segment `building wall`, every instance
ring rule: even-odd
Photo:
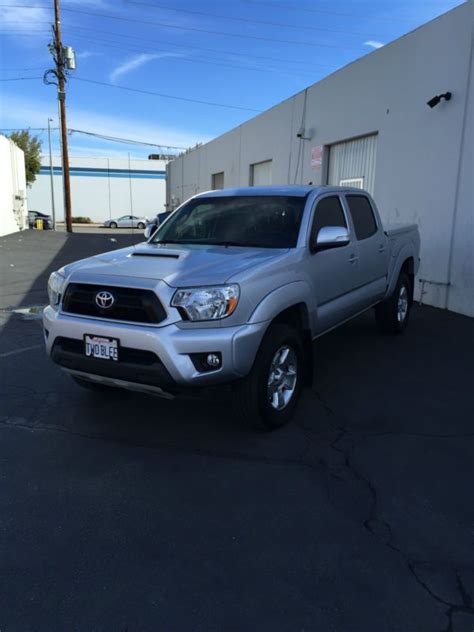
[[[0,236],[23,230],[27,225],[27,220],[26,179],[24,153],[14,142],[0,134]]]
[[[137,215],[152,217],[165,209],[166,189],[165,161],[145,160],[131,160],[129,165],[128,159],[106,158],[70,158],[71,195],[73,216],[86,216],[97,222],[102,222],[113,217],[131,213]],[[43,156],[41,171],[29,194],[29,205],[30,209],[52,214],[51,186],[49,156]],[[63,183],[60,156],[53,156],[53,164],[54,196],[57,221],[64,221]]]
[[[377,133],[374,195],[385,223],[418,222],[422,239],[420,277],[433,283],[425,283],[424,302],[474,316],[473,302],[472,173],[473,116],[472,77],[472,42],[474,11],[472,2],[468,2],[388,45],[353,63],[235,129],[171,162],[168,167],[169,202],[173,206],[194,194],[211,188],[211,174],[224,171],[225,187],[248,186],[250,164],[272,159],[272,184],[301,183],[325,184],[327,180],[328,147],[335,143]],[[430,110],[426,103],[429,98],[447,91],[452,91],[453,98]],[[311,163],[319,147],[322,153],[322,165]],[[302,126],[310,140],[300,140],[296,135]],[[415,291],[418,297],[421,286],[419,282]]]

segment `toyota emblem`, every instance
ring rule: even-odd
[[[113,306],[115,301],[115,297],[108,291],[103,290],[96,294],[95,301],[98,307],[102,309],[107,309]]]

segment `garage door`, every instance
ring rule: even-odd
[[[370,194],[374,194],[377,135],[374,134],[352,140],[334,144],[329,147],[329,155],[328,184],[340,186],[348,186],[366,189]]]
[[[270,185],[272,182],[272,160],[262,162],[253,164],[250,167],[250,185],[255,186]]]

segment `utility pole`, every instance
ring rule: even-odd
[[[49,150],[50,172],[51,195],[52,209],[53,230],[56,230],[56,225],[55,204],[54,184],[53,169],[52,154],[51,133],[51,129],[50,124],[53,120],[52,118],[48,118],[48,132]]]
[[[63,46],[61,36],[61,29],[59,0],[54,0],[55,22],[53,28],[54,38],[54,42],[49,45],[49,49],[53,56],[55,64],[55,69],[47,71],[44,76],[44,82],[47,84],[55,84],[57,89],[59,108],[60,128],[62,163],[64,194],[64,200],[66,227],[68,232],[72,232],[72,214],[68,146],[66,113],[66,94],[65,87],[67,75],[67,71],[75,69],[75,58],[73,48]],[[56,80],[51,80],[49,75],[54,75]]]

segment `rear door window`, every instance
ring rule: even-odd
[[[347,229],[347,224],[341,203],[338,196],[330,196],[324,198],[318,202],[315,210],[312,229],[311,230],[311,244],[315,241],[321,228],[329,226],[343,227]]]
[[[369,238],[377,232],[377,226],[373,210],[367,197],[360,195],[346,195],[346,199],[351,213],[352,218],[357,239],[362,240]]]

